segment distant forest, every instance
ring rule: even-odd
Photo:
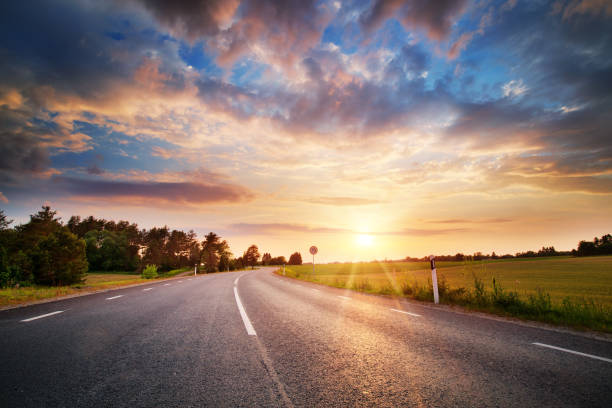
[[[443,261],[453,261],[476,260],[494,259],[517,258],[547,257],[556,256],[575,256],[580,257],[585,256],[612,255],[612,234],[606,234],[600,238],[596,237],[591,241],[580,241],[576,249],[569,251],[556,251],[554,246],[546,247],[542,247],[538,252],[534,251],[518,252],[513,255],[509,254],[499,255],[494,252],[490,254],[484,254],[481,252],[477,252],[471,255],[467,255],[462,253],[458,253],[454,255],[436,255],[436,260]],[[401,261],[427,261],[429,257],[415,258],[409,256]]]
[[[287,263],[284,256],[273,257],[268,253],[264,254],[261,263],[258,247],[252,244],[242,256],[234,257],[227,242],[214,232],[208,234],[199,242],[194,231],[170,230],[167,226],[141,230],[136,223],[99,219],[92,216],[85,218],[73,216],[64,224],[48,206],[43,206],[41,211],[31,216],[28,223],[10,228],[12,223],[0,209],[0,287],[35,284],[50,285],[64,285],[82,282],[87,271],[113,271],[140,272],[148,265],[155,265],[161,272],[182,268],[198,266],[202,272],[232,271],[259,264],[270,265],[281,265]],[[302,263],[299,253],[293,253],[290,258],[290,262]]]

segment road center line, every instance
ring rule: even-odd
[[[148,291],[154,289],[151,287],[150,288],[146,288],[142,290],[144,291]]]
[[[234,284],[235,286],[237,285],[239,280],[241,276],[239,276],[234,280]]]
[[[421,317],[421,315],[414,313],[409,312],[396,309],[391,308],[392,311],[400,313],[405,314],[416,317]]]
[[[164,286],[171,286],[169,285],[171,284],[168,283],[164,284]]]
[[[181,280],[179,281],[178,282],[178,283],[182,283],[184,281]]]
[[[186,280],[190,281],[193,279],[189,278]]]
[[[239,297],[237,287],[234,286],[234,292],[237,305],[248,335],[256,336],[256,333],[248,317]]]
[[[320,290],[312,288],[310,289],[315,292],[320,292]]]
[[[338,295],[336,296],[345,300],[352,300],[352,298],[344,296]]]
[[[531,344],[538,346],[552,349],[569,353],[586,357],[603,361],[610,363],[612,363],[612,359],[610,359],[598,356],[580,352],[567,349],[546,344],[535,342]]]
[[[118,295],[116,296],[111,297],[105,299],[107,300],[111,300],[122,297],[124,295]]]
[[[63,311],[57,311],[53,312],[41,315],[26,319],[21,320],[21,322],[28,322],[39,319],[47,317],[61,313],[65,312]]]

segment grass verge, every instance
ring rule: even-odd
[[[151,280],[141,279],[140,275],[112,272],[114,273],[90,273],[86,275],[85,283],[76,284],[68,286],[61,286],[53,287],[36,285],[25,287],[0,289],[0,308],[4,308],[21,304],[47,299],[83,293],[88,293],[140,283],[150,282]]]
[[[593,257],[597,259],[545,259],[529,262],[521,260],[517,262],[494,262],[492,266],[484,263],[438,264],[438,284],[441,303],[460,306],[472,310],[571,327],[582,330],[586,329],[612,333],[612,305],[609,301],[612,257]],[[286,276],[335,287],[370,293],[405,297],[433,303],[433,291],[430,272],[425,264],[415,263],[407,265],[400,264],[360,263],[361,264],[317,265],[317,271],[313,274],[310,265],[286,267]],[[518,282],[517,275],[521,277],[523,290],[518,289],[516,283],[512,289],[507,289],[507,282]],[[542,289],[542,283],[555,282],[553,292]],[[576,262],[585,266],[579,274],[575,273]],[[275,272],[282,275],[282,268]],[[593,264],[600,265],[593,269]]]

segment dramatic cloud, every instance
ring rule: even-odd
[[[448,0],[432,2],[409,0],[334,1],[212,0],[102,2],[41,0],[34,8],[26,2],[1,2],[0,9],[0,200],[8,208],[25,208],[37,200],[56,200],[70,205],[104,203],[105,207],[137,206],[147,215],[146,206],[215,208],[214,218],[201,221],[234,226],[233,233],[289,236],[296,231],[303,235],[359,233],[360,229],[377,231],[382,240],[427,241],[428,237],[465,236],[487,229],[517,228],[531,210],[555,207],[558,214],[580,220],[588,207],[586,225],[601,225],[600,214],[609,214],[612,189],[612,115],[612,9],[608,2],[596,0],[541,2]],[[320,227],[300,224],[303,219],[320,220]]]
[[[325,25],[329,18],[329,9],[313,0],[252,0],[234,1],[183,0],[171,2],[152,0],[139,0],[163,24],[174,34],[191,40],[204,39],[211,50],[216,53],[218,63],[225,66],[231,65],[243,56],[250,55],[265,61],[274,61],[282,65],[290,66],[297,61],[300,55],[318,43]]]
[[[54,177],[52,180],[56,187],[78,197],[93,198],[103,200],[122,200],[128,204],[143,205],[154,203],[201,205],[215,203],[236,203],[248,201],[254,199],[254,194],[244,187],[228,184],[208,184],[188,182],[150,182],[112,181],[79,179],[67,177]]]
[[[416,0],[376,0],[372,2],[372,8],[361,17],[361,21],[366,29],[371,30],[378,28],[386,20],[394,17],[401,21],[409,30],[418,29],[423,29],[432,40],[441,41],[449,35],[452,25],[464,11],[467,1],[463,0],[445,0],[433,2],[424,2]]]
[[[179,0],[175,1],[151,0],[137,0],[141,3],[163,24],[171,30],[175,35],[187,37],[192,41],[200,37],[218,34],[231,20],[240,2],[239,0]]]

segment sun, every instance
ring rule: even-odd
[[[361,246],[371,246],[373,243],[374,238],[372,235],[368,234],[360,234],[356,236],[356,243]]]

